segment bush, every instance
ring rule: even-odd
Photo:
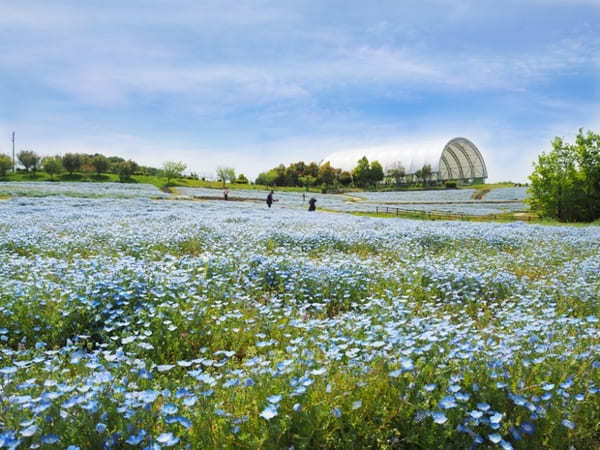
[[[0,154],[0,176],[3,177],[12,169],[12,160],[9,155],[4,154]]]
[[[456,189],[457,187],[457,182],[453,181],[449,181],[445,183],[445,188],[448,189]]]
[[[600,218],[600,136],[589,131],[586,135],[580,128],[574,145],[566,143],[557,136],[552,143],[552,150],[547,154],[542,152],[534,166],[534,170],[529,177],[531,184],[529,189],[531,206],[545,216],[555,218],[561,221],[592,221]]]

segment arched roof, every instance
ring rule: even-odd
[[[439,178],[443,180],[454,179],[487,178],[487,171],[485,163],[480,152],[474,144],[466,138],[459,137],[451,140],[444,146],[439,163]]]
[[[422,168],[425,164],[429,164],[433,173],[437,173],[440,180],[458,179],[483,178],[488,177],[486,166],[481,153],[471,141],[462,137],[457,137],[447,142],[443,141],[426,141],[411,145],[397,146],[387,146],[373,147],[365,149],[336,152],[329,155],[323,162],[329,161],[333,167],[351,171],[357,164],[358,160],[364,156],[370,161],[378,160],[385,170],[398,162],[404,167],[407,174],[412,174]]]

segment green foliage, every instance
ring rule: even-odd
[[[28,173],[31,169],[32,174],[37,170],[40,163],[41,158],[38,154],[31,150],[21,150],[17,155],[18,160],[23,166]]]
[[[133,160],[129,160],[118,163],[116,167],[119,177],[119,181],[122,182],[130,181],[132,176],[138,168],[137,164]]]
[[[236,177],[235,173],[235,169],[230,167],[218,167],[217,170],[217,176],[220,181],[222,181],[224,187],[226,183],[228,180],[231,184],[235,181]]]
[[[167,177],[167,183],[169,183],[171,179],[180,178],[187,167],[183,162],[168,161],[163,164],[162,169],[163,176]]]
[[[530,203],[533,209],[539,210],[543,216],[555,218],[561,221],[592,221],[600,218],[600,135],[588,131],[586,135],[580,128],[575,144],[567,143],[557,136],[552,143],[552,150],[548,153],[542,153],[534,164],[534,170],[529,177],[531,184],[529,191],[531,196]]]
[[[45,157],[42,161],[42,165],[44,170],[53,180],[55,175],[63,171],[62,157],[58,156],[52,157]]]
[[[93,157],[93,158],[91,162],[95,169],[97,174],[100,175],[103,173],[107,172],[110,166],[110,162],[108,158],[102,154],[98,154]]]
[[[370,164],[365,155],[358,162],[357,166],[353,170],[352,174],[355,184],[360,187],[374,186],[375,185],[384,178],[384,174],[382,166],[378,161],[374,161]]]
[[[241,173],[240,173],[235,181],[235,183],[242,184],[248,184],[249,182],[249,181],[245,175]]]
[[[338,172],[341,172],[340,169],[336,169],[331,166],[329,161],[326,161],[319,169],[318,182],[326,186],[330,186],[334,184],[334,182],[338,177]]]
[[[71,175],[80,169],[81,165],[81,158],[80,154],[74,153],[67,153],[63,156],[62,161],[63,166],[67,171]]]
[[[387,175],[392,178],[397,185],[401,183],[406,175],[406,170],[404,166],[399,161],[394,163],[389,167],[387,171]]]
[[[4,154],[0,154],[0,177],[5,177],[8,172],[12,169],[12,160],[9,155]]]

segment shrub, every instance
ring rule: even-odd
[[[12,160],[9,155],[4,154],[0,154],[0,176],[3,177],[12,169]]]
[[[103,173],[107,172],[110,166],[110,162],[108,158],[106,156],[99,154],[98,154],[93,157],[92,161],[92,165],[93,165],[97,174],[100,175]]]
[[[162,170],[163,174],[167,179],[167,183],[169,183],[171,179],[176,178],[180,178],[185,170],[187,166],[182,162],[167,161],[163,165]]]

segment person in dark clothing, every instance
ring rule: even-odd
[[[228,197],[229,193],[228,189],[225,189],[223,193],[224,197],[224,200],[228,200]]]
[[[274,191],[272,190],[271,190],[266,199],[266,201],[267,205],[270,209],[273,202],[274,201],[273,196]]]
[[[317,201],[313,196],[309,201],[309,206],[308,211],[315,211],[316,209],[316,201]]]

